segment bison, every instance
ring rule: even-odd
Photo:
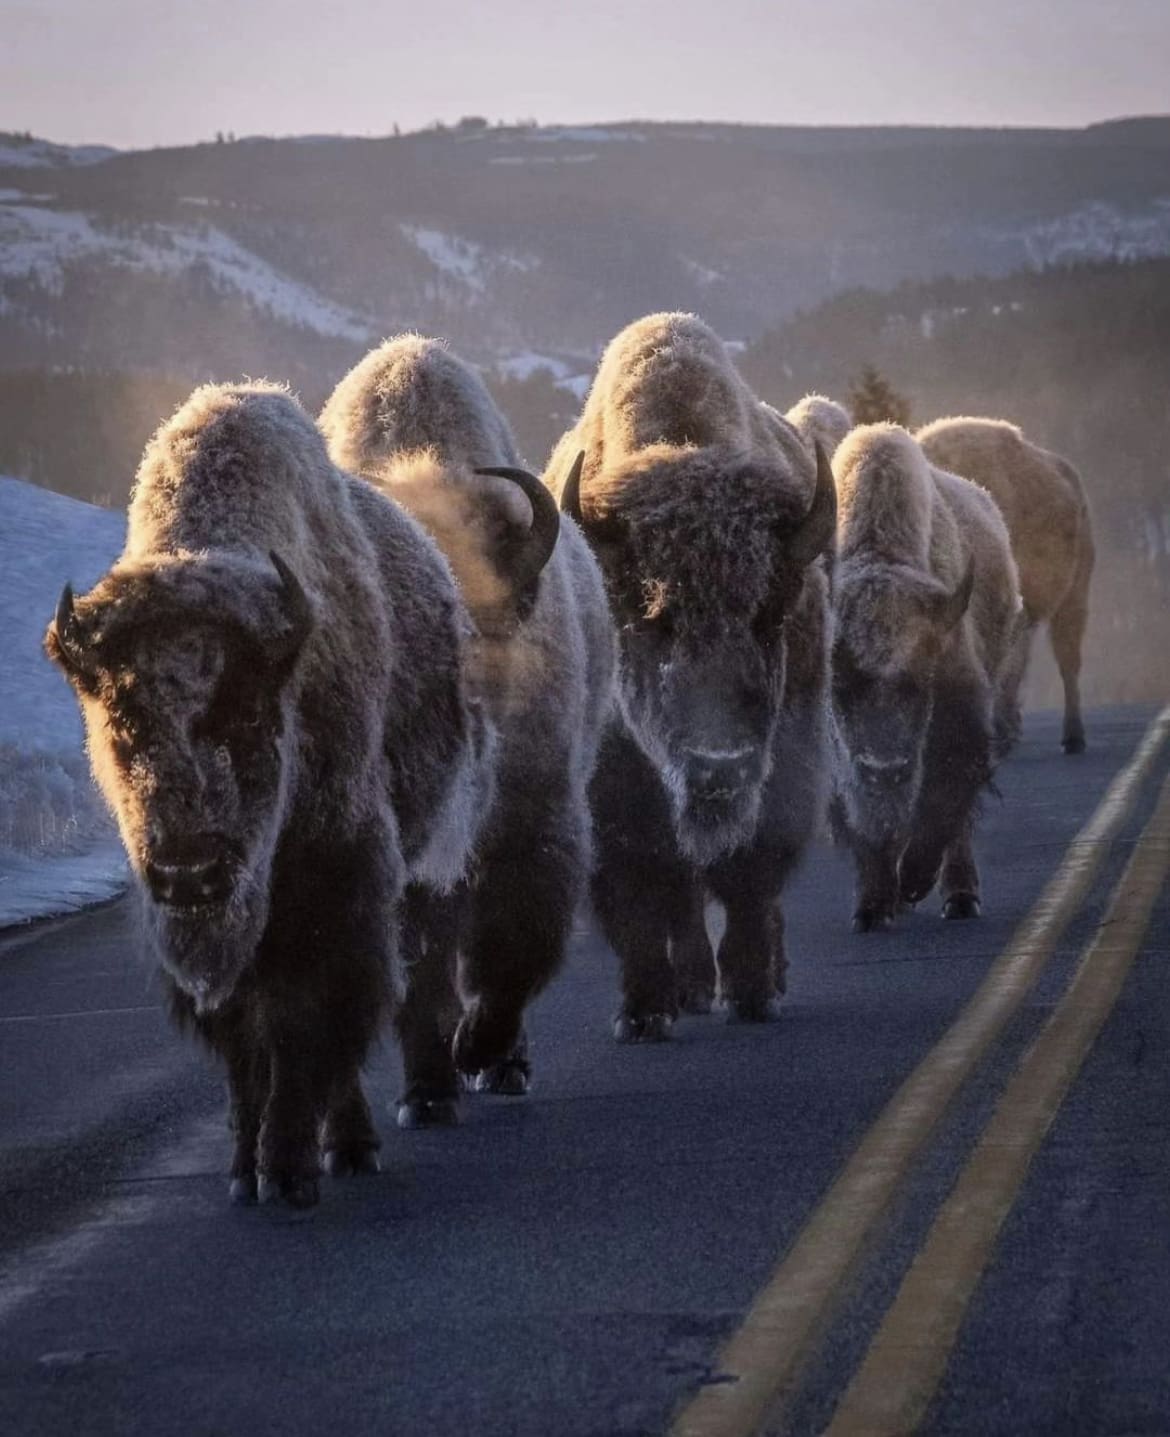
[[[67,585],[45,639],[48,654],[66,673],[82,708],[94,772],[117,821],[131,863],[146,929],[179,1024],[194,1030],[226,1062],[235,1140],[232,1198],[309,1205],[317,1201],[320,1148],[333,1172],[376,1170],[379,1143],[360,1084],[360,1068],[391,997],[398,902],[408,875],[446,889],[459,883],[491,791],[491,731],[465,690],[467,616],[448,566],[416,521],[372,488],[335,468],[312,421],[286,392],[267,384],[200,387],[149,443],[137,477],[124,553],[90,593],[76,600]]]
[[[406,1062],[406,1090],[398,1115],[404,1125],[453,1120],[459,1068],[487,1090],[521,1094],[527,1089],[530,1069],[522,1026],[523,1008],[559,967],[590,863],[590,823],[586,795],[604,717],[610,705],[614,641],[601,575],[575,524],[561,519],[550,492],[523,467],[510,431],[476,371],[435,340],[409,335],[388,341],[365,357],[338,385],[319,418],[333,455],[406,507],[426,526],[451,563],[472,616],[471,683],[499,733],[495,798],[478,845],[471,876],[453,905],[414,888],[408,900],[411,942],[407,998],[398,1021]]]
[[[888,926],[901,905],[914,905],[940,883],[945,918],[970,918],[980,912],[980,884],[971,841],[978,799],[993,771],[993,722],[1019,622],[1021,596],[1003,517],[986,492],[962,478],[933,468],[912,436],[894,424],[854,428],[834,457],[839,513],[831,692],[836,748],[834,818],[853,849],[859,878],[853,927],[860,932]]]
[[[806,396],[787,411],[784,418],[796,428],[812,452],[816,443],[820,443],[830,460],[852,427],[852,419],[843,406],[828,397],[814,393]]]
[[[731,1018],[765,1020],[785,982],[781,891],[817,824],[824,790],[828,637],[826,554],[833,545],[835,500],[830,464],[821,449],[812,457],[794,428],[755,396],[734,368],[719,337],[693,315],[674,313],[645,317],[618,334],[605,353],[578,423],[554,450],[547,478],[594,548],[605,579],[619,637],[618,710],[607,728],[591,792],[598,856],[591,896],[602,927],[621,962],[623,995],[613,1032],[620,1041],[666,1038],[680,1010],[708,1011],[717,991]],[[715,961],[703,921],[708,897],[723,905],[727,922]]]
[[[1094,558],[1091,518],[1080,475],[1066,460],[1026,440],[1017,426],[993,419],[942,418],[920,430],[916,436],[931,463],[967,478],[988,491],[996,501],[1006,522],[1019,574],[1025,622],[1021,625],[997,719],[997,743],[1005,751],[1018,736],[1020,724],[1018,696],[1035,629],[1045,621],[1064,688],[1063,750],[1078,755],[1086,746],[1079,691],[1082,645],[1088,614],[1088,596]]]

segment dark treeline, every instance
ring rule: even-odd
[[[814,389],[844,401],[868,364],[909,402],[914,427],[944,414],[988,414],[1018,422],[1030,437],[1070,458],[1081,472],[1092,499],[1099,553],[1084,684],[1089,702],[1158,699],[1170,691],[1170,259],[1018,273],[998,279],[936,280],[884,292],[850,291],[769,331],[739,357],[742,370],[761,396],[783,409]],[[143,373],[0,371],[0,471],[102,504],[124,505],[143,445],[159,423],[191,390],[189,379]],[[524,381],[489,376],[490,388],[515,427],[522,451],[539,466],[580,409],[576,397],[540,370]],[[1040,644],[1032,700],[1056,703],[1055,675]],[[318,393],[302,387],[300,398],[313,413],[318,408],[340,372],[323,375]]]

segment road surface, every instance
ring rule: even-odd
[[[987,805],[980,839],[986,915],[976,923],[942,923],[932,900],[885,935],[850,933],[850,870],[839,853],[818,848],[789,891],[790,991],[781,1020],[763,1027],[727,1026],[718,1016],[682,1020],[671,1044],[619,1048],[609,1037],[616,963],[583,921],[567,970],[531,1014],[536,1083],[528,1100],[471,1097],[460,1129],[402,1133],[388,1114],[400,1076],[388,1043],[369,1073],[385,1139],[382,1176],[324,1183],[321,1207],[309,1214],[228,1206],[221,1082],[208,1058],[169,1031],[119,905],[0,944],[0,1426],[6,1437],[302,1434],[581,1437],[897,1431],[899,1419],[865,1404],[901,1401],[910,1379],[876,1339],[960,1176],[982,1184],[1017,1138],[991,1126],[1014,1073],[1064,997],[1085,947],[1108,939],[1137,900],[1129,887],[1100,926],[1129,861],[1142,854],[1149,912],[1092,1047],[992,1221],[989,1250],[967,1261],[966,1298],[945,1273],[909,1304],[931,1338],[958,1324],[919,1395],[924,1433],[1170,1434],[1170,900],[1158,874],[1157,798],[1170,765],[1170,741],[1149,750],[1106,843],[1074,840],[1117,784],[1155,716],[1149,709],[1092,714],[1088,754],[1064,758],[1053,719],[1034,719]],[[990,993],[984,979],[1015,938],[1014,958],[1039,968],[945,1096],[953,1024]],[[1053,876],[1091,850],[1080,895],[1042,953],[1019,929]],[[919,1066],[928,1113],[907,1148],[905,1120],[878,1122]],[[808,1252],[818,1273],[840,1270],[813,1306],[789,1271]],[[861,1176],[861,1195],[826,1201],[839,1174]],[[878,1383],[844,1400],[869,1354]],[[809,1322],[792,1346],[793,1303]],[[944,1265],[964,1245],[936,1238]],[[889,1134],[906,1149],[891,1166]]]

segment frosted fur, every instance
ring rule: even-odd
[[[809,394],[788,410],[784,417],[800,434],[811,452],[815,442],[819,441],[830,459],[853,425],[852,418],[844,407],[830,398],[817,394]]]
[[[858,857],[859,888],[855,925],[863,929],[891,922],[899,903],[916,903],[940,880],[946,916],[967,918],[979,910],[978,873],[971,848],[976,798],[992,773],[993,739],[1009,697],[1010,659],[1022,619],[1018,580],[1004,521],[990,495],[966,480],[932,466],[914,438],[894,423],[853,428],[836,453],[833,466],[838,495],[838,555],[833,686],[837,816]]]
[[[483,1008],[508,1009],[518,1025],[520,1009],[559,966],[576,901],[589,869],[590,834],[586,790],[611,697],[613,637],[600,573],[573,522],[562,517],[554,551],[537,577],[517,592],[502,558],[509,538],[527,534],[535,518],[531,502],[511,480],[474,473],[477,467],[522,467],[513,437],[476,371],[436,340],[407,335],[383,343],[343,378],[321,412],[320,424],[333,453],[410,511],[426,527],[450,563],[474,622],[467,663],[469,683],[499,733],[496,795],[477,854],[470,935],[465,944],[463,981],[470,1010],[456,1047],[465,1064],[477,1069],[510,1056],[474,1027]]]
[[[938,420],[920,430],[917,437],[931,462],[973,481],[993,496],[1006,521],[1018,570],[1028,627],[1021,633],[1013,664],[1017,690],[1026,666],[1032,629],[1046,622],[1065,689],[1064,747],[1074,753],[1085,746],[1079,691],[1082,643],[1088,616],[1088,597],[1094,558],[1091,518],[1081,479],[1071,463],[1027,440],[1017,426],[997,419],[961,417]]]
[[[697,895],[706,888],[729,904],[729,930],[720,962],[725,997],[757,1017],[783,978],[778,891],[815,827],[823,788],[828,619],[826,569],[816,550],[789,559],[816,492],[817,462],[794,427],[756,397],[736,370],[721,339],[692,314],[650,315],[628,326],[606,347],[579,420],[553,450],[545,480],[561,496],[574,459],[585,452],[578,495],[583,526],[601,561],[619,634],[619,717],[608,735],[593,792],[603,858],[593,895],[608,937],[622,959],[626,994],[619,1026],[631,1025],[635,1037],[677,1011],[677,994],[664,988],[670,961],[653,955],[670,931],[669,909],[702,912]],[[709,803],[695,786],[716,783],[703,767],[741,749],[747,756],[726,797]],[[674,947],[698,954],[698,992],[712,982],[709,948],[692,921]]]
[[[46,636],[48,651],[66,668],[82,702],[94,770],[117,818],[140,888],[147,930],[173,983],[172,1007],[228,1060],[237,1135],[235,1178],[255,1184],[257,1171],[302,1200],[314,1192],[318,1125],[354,1152],[377,1146],[356,1075],[390,995],[398,898],[412,867],[450,887],[463,873],[492,773],[490,733],[465,691],[466,614],[448,566],[428,536],[404,510],[331,464],[318,430],[289,395],[273,385],[199,388],[148,444],[132,498],[125,551],[110,571]],[[175,902],[158,891],[160,873],[185,872],[193,848],[216,857],[228,878],[223,900]]]

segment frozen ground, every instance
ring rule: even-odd
[[[120,844],[90,779],[76,703],[65,681],[43,655],[40,642],[62,586],[68,579],[79,593],[89,587],[122,548],[124,517],[14,479],[0,477],[0,926],[65,912],[116,893],[125,883],[125,866]]]

